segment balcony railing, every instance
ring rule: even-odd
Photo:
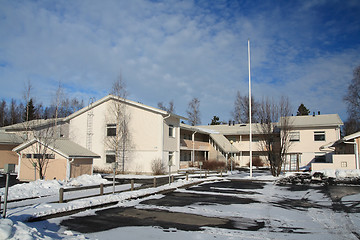
[[[209,151],[210,149],[210,144],[207,142],[194,141],[185,139],[181,139],[180,142],[180,148],[184,150],[193,150]]]

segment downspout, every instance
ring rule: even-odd
[[[161,151],[162,157],[162,162],[165,163],[166,161],[164,159],[164,149],[165,141],[164,130],[164,126],[165,120],[171,116],[171,114],[166,115],[168,116],[163,117],[162,130],[162,147]]]
[[[194,131],[192,135],[192,143],[193,147],[192,152],[192,162],[194,165],[195,161],[195,135],[197,132],[198,131]]]
[[[72,158],[73,159],[69,161],[69,159],[67,159],[67,163],[66,176],[66,181],[69,181],[70,179],[71,169],[71,165],[74,161],[76,159]]]
[[[17,178],[19,181],[21,166],[21,153],[20,155],[17,151],[16,153],[18,156],[18,169]]]

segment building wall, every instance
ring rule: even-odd
[[[47,151],[46,154],[55,154],[55,159],[49,159],[49,161],[45,171],[45,180],[51,180],[55,178],[59,180],[66,180],[67,159],[56,153],[52,151]],[[26,154],[34,154],[38,153],[33,149],[36,149],[35,144],[26,148],[20,152],[20,168],[18,174],[19,180],[24,181],[31,181],[35,180],[35,172],[34,168],[33,163],[37,161],[36,159],[32,159],[26,158]],[[36,169],[36,179],[40,179],[39,171]]]
[[[0,169],[3,169],[6,163],[7,164],[13,164],[18,165],[18,155],[14,152],[11,150],[17,146],[17,145],[0,144]]]
[[[179,119],[171,117],[165,120],[161,114],[154,111],[131,105],[126,105],[126,111],[129,117],[129,127],[131,143],[131,152],[128,154],[129,158],[125,163],[125,171],[133,173],[146,173],[151,174],[151,163],[154,159],[161,158],[167,164],[169,152],[173,152],[175,165],[178,169],[179,153],[179,138],[180,134],[179,125]],[[116,123],[112,109],[114,99],[110,100],[97,106],[92,109],[92,139],[91,150],[102,158],[94,159],[94,168],[105,170],[111,170],[112,165],[106,162],[106,152],[112,148],[107,142],[106,124]],[[70,139],[86,148],[87,128],[87,122],[90,115],[86,112],[70,120]],[[175,137],[169,137],[169,124],[174,126]]]
[[[356,169],[355,158],[356,157],[352,154],[334,154],[333,157],[333,162],[331,163],[313,163],[311,164],[311,168],[312,172],[320,170],[335,169]]]
[[[75,178],[84,174],[92,175],[92,169],[93,159],[91,158],[85,158],[83,159],[76,159],[71,163],[70,178]]]
[[[340,129],[336,127],[330,127],[326,128],[303,128],[293,129],[292,132],[299,132],[300,136],[300,141],[292,141],[290,148],[288,152],[289,154],[294,153],[301,153],[301,157],[299,163],[300,167],[308,165],[312,161],[314,161],[315,156],[323,154],[324,156],[327,152],[331,152],[334,150],[328,149],[324,151],[320,151],[320,147],[327,143],[335,141],[340,139]],[[314,141],[314,132],[325,131],[325,140],[321,141]]]

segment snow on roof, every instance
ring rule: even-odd
[[[33,139],[20,145],[13,149],[13,151],[19,152],[20,151],[35,143],[35,142],[39,142],[40,144],[47,145],[52,150],[65,157],[66,158],[99,158],[100,156],[68,139],[64,138],[59,138],[49,141],[48,143],[44,143],[40,140],[36,139]]]
[[[64,117],[64,121],[66,121],[70,120],[87,111],[90,109],[102,104],[107,101],[112,100],[119,101],[145,110],[150,111],[161,114],[165,116],[168,115],[181,119],[188,120],[185,117],[171,113],[169,113],[166,111],[153,107],[137,102],[127,99],[123,98],[113,95],[110,94],[87,106],[72,114],[65,118]]]
[[[12,131],[10,130],[18,131],[29,130],[33,130],[38,128],[45,127],[57,124],[63,122],[64,119],[62,118],[57,118],[59,119],[52,118],[54,119],[37,119],[21,123],[19,123],[3,127],[2,129],[6,131]]]
[[[20,137],[15,134],[11,133],[7,133],[2,131],[0,131],[0,143],[3,144],[19,144],[23,142],[23,141]]]
[[[297,116],[293,116],[285,117],[289,119],[289,121],[293,127],[326,127],[339,126],[343,125],[343,123],[338,114],[327,114],[323,115],[317,115]],[[283,117],[279,120],[282,121]]]

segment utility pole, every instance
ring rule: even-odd
[[[251,98],[251,80],[250,63],[250,39],[248,39],[248,62],[249,80],[249,131],[250,137],[249,150],[250,154],[249,158],[250,164],[249,163],[250,169],[250,177],[252,177],[252,119]]]

